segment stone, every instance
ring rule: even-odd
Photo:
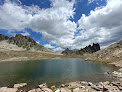
[[[35,89],[36,92],[41,92],[43,91],[39,88]]]
[[[70,92],[72,91],[66,88],[62,88],[61,87],[60,92]]]
[[[88,86],[92,86],[94,85],[90,82],[88,82]]]
[[[81,85],[84,86],[88,86],[88,83],[84,81],[81,81]]]
[[[12,88],[2,87],[1,89],[0,87],[0,92],[17,92],[19,90],[16,88]]]
[[[65,87],[65,84],[61,84],[61,87]]]
[[[60,89],[58,89],[54,92],[60,92]]]
[[[76,88],[81,86],[81,84],[77,82],[71,82],[67,85],[69,85],[68,88]]]
[[[51,89],[47,88],[42,88],[41,90],[45,92],[53,92]]]
[[[95,85],[91,86],[91,88],[96,90],[97,91],[103,91],[103,86],[98,86]]]
[[[75,88],[74,90],[73,88],[73,92],[79,92],[80,89],[79,88]]]
[[[47,86],[45,82],[44,84],[41,84],[37,86],[40,88],[46,88]]]
[[[27,85],[27,83],[21,83],[19,84],[14,84],[14,88],[19,88],[23,87]]]
[[[29,90],[28,92],[36,92],[36,89],[31,89],[33,90]]]
[[[105,85],[109,85],[111,83],[108,81],[102,83]]]
[[[122,72],[122,68],[121,68],[117,71]]]
[[[80,88],[84,88],[85,90],[85,86],[80,86]]]

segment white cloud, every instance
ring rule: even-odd
[[[90,12],[89,16],[86,16],[84,13],[77,23],[70,21],[70,18],[75,14],[74,10],[75,10],[73,7],[75,3],[75,0],[71,1],[65,0],[51,0],[52,4],[51,3],[51,8],[43,9],[41,9],[37,6],[27,6],[20,4],[19,6],[17,3],[11,2],[7,0],[4,4],[0,5],[0,29],[4,29],[9,30],[9,32],[22,31],[26,34],[24,35],[29,35],[29,33],[24,32],[25,28],[31,28],[33,31],[38,32],[42,34],[42,40],[47,40],[51,43],[45,45],[45,47],[52,48],[54,47],[49,44],[56,44],[57,46],[56,51],[60,51],[66,48],[74,49],[78,49],[85,46],[93,43],[98,42],[104,47],[112,43],[121,39],[122,39],[121,34],[122,36],[122,16],[122,10],[121,12],[122,6],[122,1],[120,0],[107,0],[107,5],[103,7],[98,7]],[[75,37],[75,40],[74,37],[75,33],[77,30],[77,24],[79,24],[79,28],[78,29],[81,30]],[[89,2],[93,2],[95,0],[89,0]]]
[[[36,32],[40,32],[42,34],[42,38],[43,40],[47,40],[51,43],[55,43],[56,45],[60,47],[69,46],[73,43],[72,39],[74,38],[74,32],[76,31],[77,25],[76,23],[69,20],[69,18],[73,17],[75,8],[74,10],[73,6],[75,2],[74,0],[73,1],[63,0],[50,0],[52,1],[51,8],[43,9],[41,9],[37,6],[30,6],[32,7],[26,6],[18,5],[15,3],[8,1],[10,0],[5,0],[7,1],[2,5],[0,5],[0,28],[3,29],[9,30],[9,32],[12,32],[16,30],[19,31],[21,31],[28,27],[32,29],[32,30]],[[68,39],[68,43],[67,41],[66,39]],[[70,43],[69,45],[67,44]]]
[[[35,42],[39,44],[41,42],[39,40]]]
[[[86,45],[87,44],[95,42],[99,42],[101,45],[105,47],[106,46],[112,43],[122,39],[122,20],[121,22],[122,18],[122,10],[121,12],[122,6],[122,1],[120,0],[108,0],[107,3],[107,5],[105,7],[97,8],[93,11],[93,9],[90,13],[89,16],[87,16],[83,14],[79,21],[78,20],[79,28],[79,29],[83,29],[87,31],[81,31],[80,34],[82,35],[77,36],[75,42],[76,43],[81,44],[81,43]]]
[[[58,48],[52,49],[57,52],[63,52],[61,51],[65,50],[60,47],[56,47]]]
[[[45,44],[44,47],[52,49],[56,47],[49,44]]]

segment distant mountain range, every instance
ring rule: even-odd
[[[97,42],[96,44],[93,43],[92,47],[91,45],[84,47],[86,48],[82,48],[79,50],[69,50],[68,48],[63,51],[62,50],[62,54],[67,54],[65,55],[73,54],[82,55],[88,53],[92,53],[96,52],[100,50],[100,46]]]
[[[101,62],[115,64],[117,66],[118,66],[122,67],[122,40],[113,44],[108,47],[104,49],[100,50],[100,45],[98,43],[91,45],[84,47],[86,48],[81,48],[80,50],[74,49],[76,50],[71,50],[67,48],[66,50],[62,51],[62,54],[57,53],[54,51],[50,49],[46,48],[35,42],[32,38],[25,36],[24,36],[20,34],[16,34],[16,36],[14,37],[9,38],[8,36],[3,36],[5,35],[0,34],[0,61],[17,61],[28,60],[32,60],[52,58],[69,58],[67,57],[73,58],[78,57],[82,57],[86,60],[93,61]],[[65,55],[62,55],[63,54]]]

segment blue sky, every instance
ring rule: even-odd
[[[50,48],[60,52],[66,48],[75,49],[79,49],[84,47],[87,45],[94,43],[100,43],[102,49],[113,43],[122,39],[121,34],[122,36],[122,17],[121,19],[122,13],[121,9],[122,7],[122,1],[120,0],[67,0],[0,0],[0,33],[6,35],[10,37],[20,33],[24,35],[26,35],[32,38],[40,44],[48,48]]]

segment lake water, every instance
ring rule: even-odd
[[[30,84],[33,85],[41,83],[56,84],[68,82],[75,81],[80,81],[82,80],[96,82],[100,81],[104,81],[109,80],[109,81],[114,80],[104,75],[104,72],[108,71],[112,71],[117,69],[116,68],[112,66],[108,65],[91,62],[85,61],[83,59],[77,58],[73,58],[71,59],[58,59],[44,60],[32,61],[14,62],[1,62],[0,65],[0,86],[7,86],[16,83],[21,83],[25,82]]]

